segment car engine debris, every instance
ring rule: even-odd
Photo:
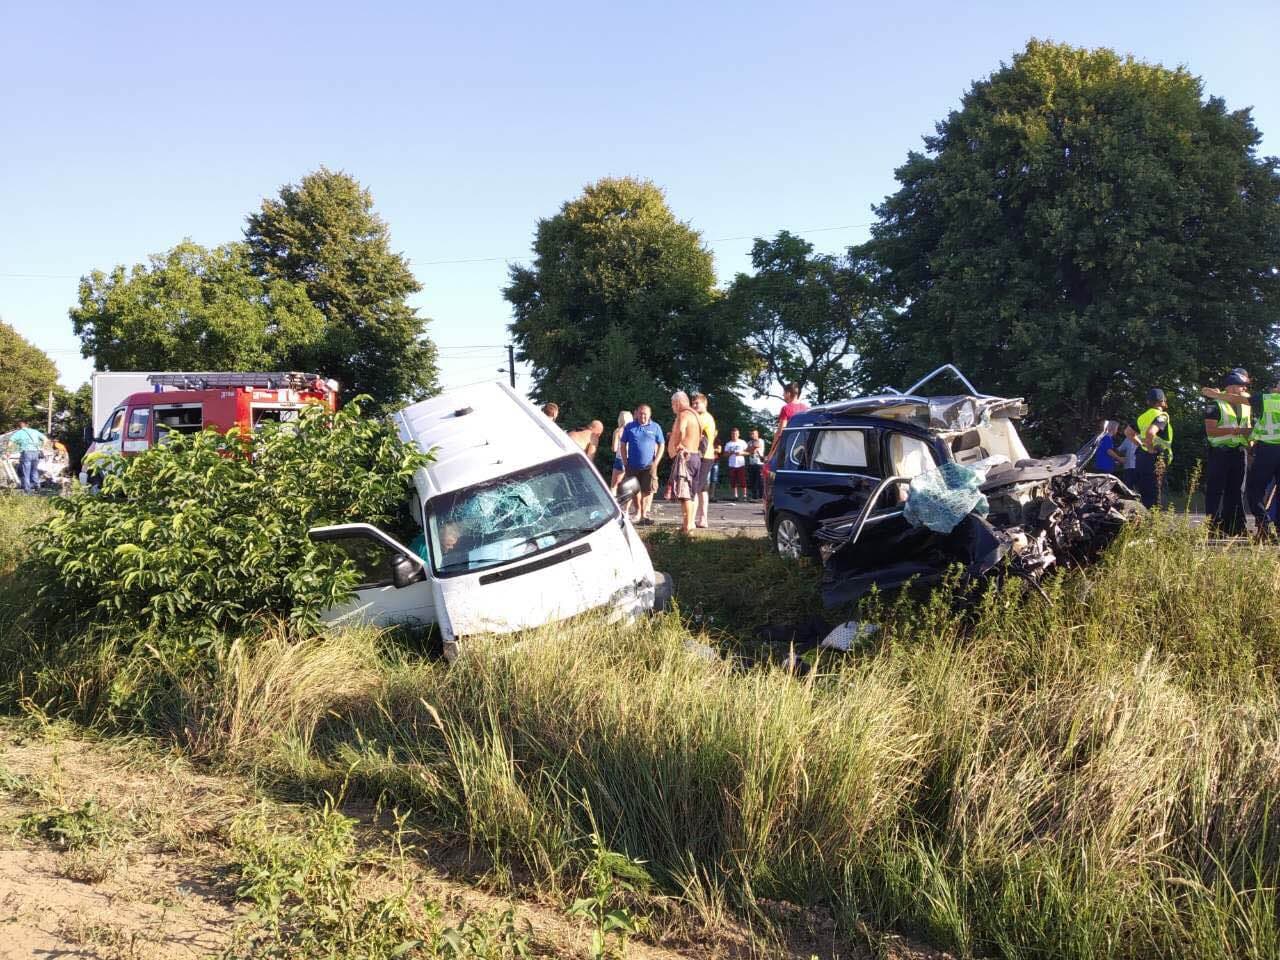
[[[1113,475],[1085,473],[1076,454],[1067,456],[994,465],[979,488],[983,498],[974,498],[974,472],[954,469],[931,471],[912,480],[901,513],[901,521],[869,538],[860,538],[871,504],[860,515],[835,518],[821,525],[817,534],[824,563],[823,598],[828,607],[853,602],[875,588],[883,592],[899,588],[911,582],[924,587],[940,582],[951,567],[958,564],[969,582],[990,576],[1014,576],[1035,585],[1053,567],[1085,564],[1095,560],[1129,520],[1145,512],[1136,494]],[[948,529],[939,531],[937,503],[953,502],[939,493],[943,485],[952,486],[975,506]],[[912,508],[912,497],[924,498],[924,509]],[[932,522],[926,527],[922,515]]]

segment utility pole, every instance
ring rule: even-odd
[[[508,360],[508,369],[510,381],[510,385],[514,391],[516,387],[516,376],[514,364],[514,345],[510,342],[507,346]]]
[[[52,431],[53,401],[53,392],[51,389],[48,393],[47,408],[47,426],[46,435],[50,435]]]

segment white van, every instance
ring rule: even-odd
[[[592,463],[562,429],[503,382],[460,388],[404,408],[394,416],[401,439],[433,453],[436,461],[416,473],[412,508],[421,528],[422,554],[367,523],[312,528],[311,540],[341,544],[365,578],[352,599],[325,612],[329,622],[438,623],[448,658],[457,654],[459,640],[469,635],[508,632],[552,622],[590,610],[606,609],[612,618],[631,617],[654,609],[656,592],[667,592],[670,583],[654,571],[646,548]]]

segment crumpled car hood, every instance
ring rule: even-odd
[[[885,593],[912,582],[923,587],[939,583],[953,565],[960,564],[965,579],[974,580],[996,574],[1013,576],[1035,583],[1057,565],[1082,565],[1093,561],[1118,535],[1126,523],[1145,512],[1136,494],[1112,474],[1087,474],[1078,467],[1076,455],[1021,462],[990,476],[981,489],[994,495],[1022,484],[1043,486],[1023,510],[1021,523],[992,522],[973,512],[947,533],[935,533],[925,528],[903,524],[889,535],[876,537],[873,551],[868,544],[852,545],[849,518],[837,518],[821,526],[817,537],[824,545],[823,597],[825,605],[834,606],[856,601],[875,588]]]

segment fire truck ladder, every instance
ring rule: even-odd
[[[263,389],[305,389],[319,381],[324,382],[323,378],[316,374],[296,372],[202,372],[198,373],[170,373],[149,375],[148,381],[156,387],[170,387],[178,389],[195,390],[226,387],[251,387]]]

